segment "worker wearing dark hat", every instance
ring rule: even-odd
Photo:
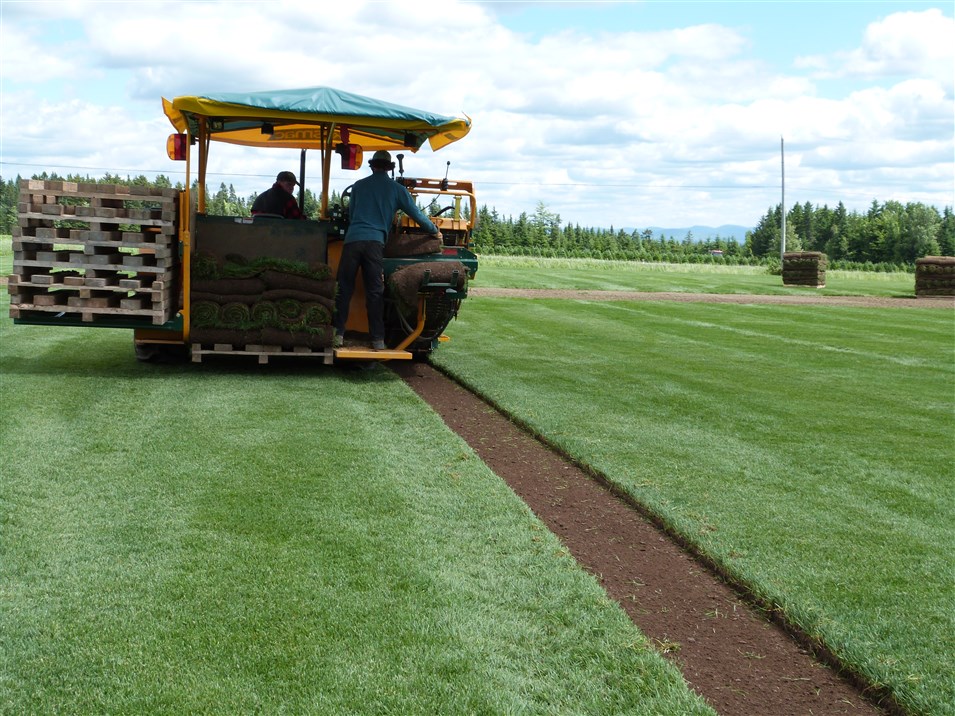
[[[294,174],[289,171],[283,171],[278,174],[275,182],[272,187],[259,195],[254,201],[250,211],[253,216],[260,214],[278,216],[288,219],[305,219],[293,194],[294,188],[298,183]]]
[[[397,210],[400,209],[429,233],[441,239],[441,232],[419,208],[406,188],[391,178],[388,173],[395,167],[389,152],[379,149],[368,163],[373,173],[352,185],[349,203],[349,225],[346,233],[337,275],[338,287],[335,322],[335,346],[342,345],[357,272],[361,269],[365,287],[369,329],[373,349],[384,350],[384,299],[383,250]]]

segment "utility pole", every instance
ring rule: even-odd
[[[781,247],[780,258],[781,264],[786,250],[786,213],[785,190],[785,171],[784,148],[784,140],[781,135],[780,145],[781,149],[781,185],[782,189],[781,206]]]

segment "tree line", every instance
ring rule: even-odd
[[[741,242],[734,237],[709,237],[699,241],[690,233],[680,238],[655,234],[650,230],[583,227],[578,224],[566,224],[541,201],[531,215],[524,211],[516,218],[502,215],[485,205],[480,208],[472,242],[477,253],[688,263],[716,263],[764,265],[778,262],[781,245],[782,205],[771,207]],[[826,254],[831,268],[860,268],[864,270],[914,270],[914,260],[927,255],[955,255],[955,216],[950,206],[940,212],[935,207],[919,203],[879,202],[874,199],[867,212],[848,211],[841,201],[835,208],[795,202],[786,214],[786,251],[819,251]],[[206,211],[212,215],[249,216],[256,193],[240,197],[231,184],[221,183],[217,191],[206,190]],[[106,174],[103,178],[75,175],[60,176],[43,172],[32,179],[183,188],[162,174],[151,180],[142,175],[130,178]],[[16,225],[20,177],[0,181],[0,234],[10,234]],[[305,216],[318,216],[320,199],[306,187],[304,203]],[[335,205],[342,197],[333,191],[329,201]],[[437,197],[431,205],[422,209],[437,209]]]
[[[532,216],[523,211],[517,218],[500,216],[495,209],[481,206],[474,242],[477,252],[548,257],[570,257],[686,263],[771,264],[778,262],[781,251],[781,205],[770,208],[742,243],[734,237],[710,237],[698,241],[689,231],[682,239],[661,234],[655,236],[652,230],[582,227],[578,224],[563,225],[559,215],[549,211],[542,201]],[[935,207],[918,203],[874,202],[867,212],[848,211],[841,201],[835,209],[796,203],[787,213],[786,251],[819,251],[827,254],[830,267],[869,270],[914,270],[915,259],[928,255],[955,255],[955,217],[950,206],[940,213]]]
[[[218,190],[214,192],[206,185],[206,213],[211,215],[247,217],[251,215],[251,207],[259,192],[240,197],[232,184],[220,183]],[[161,188],[175,188],[181,191],[184,187],[183,182],[172,183],[168,177],[160,174],[153,181],[142,175],[135,177],[123,177],[107,173],[103,178],[93,178],[87,175],[70,174],[63,176],[53,173],[45,173],[35,174],[30,179],[49,181],[65,181],[92,184],[113,184],[130,186],[134,185]],[[0,234],[10,234],[17,221],[19,188],[21,177],[5,180],[0,175]],[[306,187],[302,212],[308,217],[318,217],[320,210],[320,198]],[[341,197],[338,192],[332,191],[329,198],[330,204],[341,203]],[[192,181],[192,201],[197,202],[197,181]],[[270,187],[262,186],[263,191]],[[431,203],[436,206],[436,200]]]
[[[93,178],[87,175],[70,174],[63,176],[53,173],[44,172],[39,174],[34,174],[30,179],[49,181],[65,181],[92,184],[112,184],[128,186],[144,186],[158,188],[175,188],[181,191],[185,186],[180,182],[173,183],[167,176],[160,174],[154,180],[141,175],[134,177],[113,175],[109,173],[100,178]],[[233,186],[222,183],[217,191],[213,193],[206,186],[206,210],[208,214],[224,216],[250,216],[251,206],[258,194],[254,194],[244,197],[238,196]],[[21,177],[17,175],[16,179],[3,180],[0,176],[0,204],[2,208],[0,215],[0,234],[10,234],[17,223],[19,188]],[[305,214],[313,217],[318,214],[319,200],[310,190],[306,189],[305,202]],[[196,189],[199,183],[192,181],[193,201],[196,201]]]

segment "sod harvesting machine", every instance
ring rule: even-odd
[[[169,356],[189,356],[197,363],[210,354],[254,355],[263,363],[276,355],[317,357],[323,362],[425,358],[446,337],[444,331],[467,295],[468,282],[477,272],[477,257],[469,249],[478,207],[471,183],[440,178],[405,177],[404,152],[415,153],[427,144],[436,151],[468,135],[471,120],[434,114],[329,88],[176,97],[163,103],[164,112],[176,130],[166,142],[169,158],[186,163],[184,190],[55,181],[22,180],[19,201],[19,226],[14,235],[14,271],[8,283],[11,316],[20,324],[132,328],[137,358],[147,360]],[[444,240],[425,235],[407,216],[396,215],[384,252],[386,351],[375,351],[368,345],[364,285],[359,274],[349,313],[345,346],[334,347],[332,321],[336,288],[335,275],[348,222],[347,189],[340,202],[330,201],[329,185],[334,161],[344,170],[360,170],[364,154],[381,149],[397,154],[400,181],[421,205],[427,204]],[[304,210],[307,152],[316,152],[322,179],[317,219],[293,220],[258,215],[252,218],[207,214],[206,178],[214,141],[260,148],[299,149],[299,207]]]

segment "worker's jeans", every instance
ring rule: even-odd
[[[384,308],[383,257],[383,243],[376,241],[354,241],[344,243],[337,273],[338,289],[336,304],[335,328],[337,333],[344,334],[348,317],[350,301],[354,292],[357,270],[361,268],[366,296],[366,306],[370,336],[372,341],[384,341],[384,325],[383,312]]]

